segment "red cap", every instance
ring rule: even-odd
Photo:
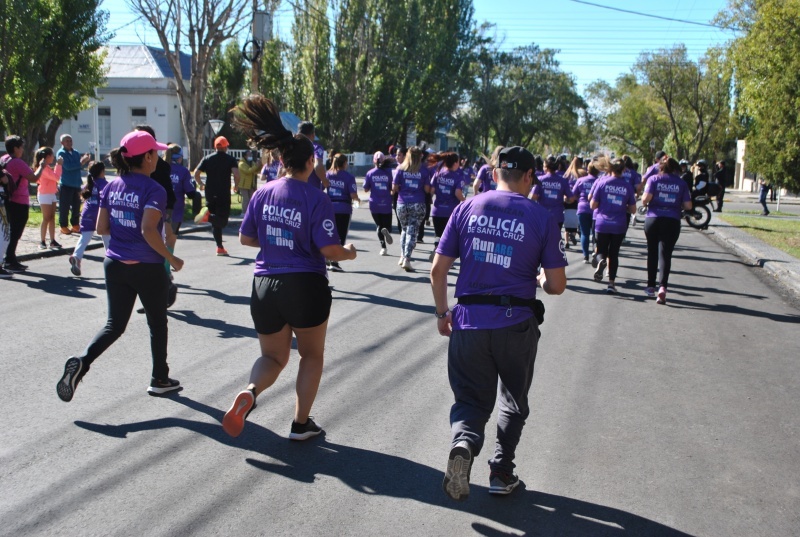
[[[221,148],[228,147],[229,143],[227,139],[223,136],[218,136],[214,141],[214,147],[217,148]]]

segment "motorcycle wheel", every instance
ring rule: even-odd
[[[711,221],[711,212],[707,206],[696,206],[685,218],[686,222],[692,227],[696,229],[705,229]]]

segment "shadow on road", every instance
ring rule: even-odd
[[[30,288],[42,291],[46,293],[73,298],[96,298],[96,296],[82,291],[84,288],[88,289],[105,290],[106,287],[104,278],[85,278],[60,276],[39,273],[30,270],[17,274],[13,279],[7,280],[12,283],[18,283],[26,285]]]
[[[194,311],[188,310],[168,310],[167,315],[177,320],[182,321],[192,326],[196,326],[219,331],[219,337],[224,339],[235,338],[250,338],[255,340],[257,336],[255,329],[251,326],[246,327],[239,325],[231,324],[221,319],[208,319],[198,316]]]
[[[668,297],[667,304],[678,309],[692,309],[742,315],[749,317],[758,317],[767,319],[778,322],[793,324],[800,324],[800,315],[775,314],[770,312],[753,309],[743,308],[738,306],[725,304],[706,304],[675,299]]]
[[[224,433],[219,423],[224,415],[223,411],[176,394],[169,399],[213,418],[214,424],[178,418],[165,418],[121,425],[106,425],[75,421],[79,428],[116,438],[126,438],[129,433],[176,428],[182,428],[208,437],[225,445],[252,452],[268,459],[248,457],[244,460],[254,468],[292,480],[312,484],[319,475],[328,475],[337,479],[359,493],[407,499],[482,517],[529,535],[554,536],[646,535],[653,537],[681,537],[687,534],[623,510],[527,489],[524,482],[514,493],[506,497],[494,497],[488,494],[487,487],[473,484],[470,499],[463,503],[452,502],[440,489],[443,472],[401,457],[329,442],[323,436],[304,442],[293,442],[253,422],[248,422],[243,435],[235,440]],[[475,521],[472,526],[475,531],[486,536],[512,535]]]
[[[399,300],[392,298],[378,295],[349,291],[345,291],[336,289],[336,300],[351,301],[397,308],[404,310],[420,312],[421,313],[430,313],[432,310],[432,304],[421,304]],[[353,295],[353,297],[342,297],[337,295]]]

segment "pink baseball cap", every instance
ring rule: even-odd
[[[157,142],[150,134],[144,131],[134,131],[127,134],[120,142],[120,149],[124,148],[123,155],[128,157],[132,157],[144,154],[152,150],[166,150],[169,146]]]
[[[379,165],[384,161],[385,157],[384,153],[380,152],[382,151],[378,151],[374,153],[373,157],[373,161],[374,163]]]

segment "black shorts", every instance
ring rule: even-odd
[[[305,272],[306,273],[290,273],[271,276],[255,276],[253,280],[250,309],[256,332],[267,335],[279,332],[287,325],[294,328],[312,328],[320,325],[328,319],[332,302],[332,296],[328,281],[323,275]]]
[[[207,197],[206,204],[210,214],[209,217],[209,221],[213,227],[218,227],[223,228],[227,226],[230,214],[231,206],[231,200],[222,196]]]

